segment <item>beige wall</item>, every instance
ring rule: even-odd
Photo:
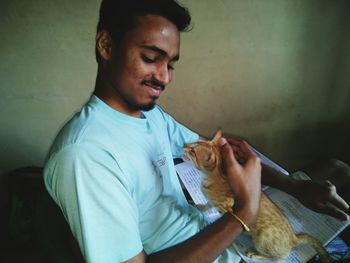
[[[289,169],[293,169],[314,159],[327,156],[341,158],[350,162],[349,148],[350,144],[350,51],[350,18],[346,15],[350,5],[350,1],[268,0],[182,0],[193,14],[193,31],[182,34],[182,45],[181,60],[176,67],[175,78],[161,99],[160,104],[177,119],[205,136],[211,136],[219,126],[224,132],[246,137],[250,143]],[[0,77],[1,81],[0,114],[0,171],[26,165],[42,165],[49,146],[59,128],[89,97],[93,89],[96,66],[94,59],[94,34],[99,0],[45,0],[14,0],[0,3],[0,28],[1,32],[0,51]]]

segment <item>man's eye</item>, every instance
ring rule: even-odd
[[[142,60],[147,63],[153,63],[157,61],[154,59],[152,59],[144,55],[142,55]]]
[[[173,65],[168,65],[168,70],[174,70],[175,69]]]

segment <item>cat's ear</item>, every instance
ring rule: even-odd
[[[220,128],[216,133],[214,137],[211,141],[211,143],[216,144],[217,144],[217,143],[222,136],[222,132]]]

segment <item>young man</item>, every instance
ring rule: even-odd
[[[46,163],[44,174],[46,186],[51,196],[61,208],[80,246],[86,262],[161,262],[236,262],[240,260],[231,245],[237,236],[243,231],[244,225],[251,225],[256,219],[260,197],[261,167],[259,159],[250,151],[246,143],[221,139],[221,149],[229,183],[235,197],[234,214],[227,214],[209,226],[199,211],[187,203],[174,169],[173,158],[181,156],[183,145],[198,140],[199,136],[180,124],[156,105],[156,100],[172,79],[174,66],[180,55],[180,34],[190,23],[189,12],[172,0],[117,1],[104,0],[101,7],[96,39],[96,54],[98,69],[95,91],[90,100],[64,127],[55,140]],[[292,193],[299,187],[297,182],[287,179],[273,171],[264,175],[264,181]],[[324,191],[328,196],[323,202],[330,201],[340,208],[335,210],[346,220],[346,214],[342,211],[349,206],[334,192]],[[247,160],[239,165],[234,156],[232,147],[239,147]]]

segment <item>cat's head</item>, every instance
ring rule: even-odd
[[[184,154],[186,158],[190,161],[199,169],[203,171],[211,171],[217,167],[220,167],[221,160],[218,141],[222,136],[221,130],[218,130],[213,139],[209,141],[205,140],[200,140],[197,142],[184,145]]]

